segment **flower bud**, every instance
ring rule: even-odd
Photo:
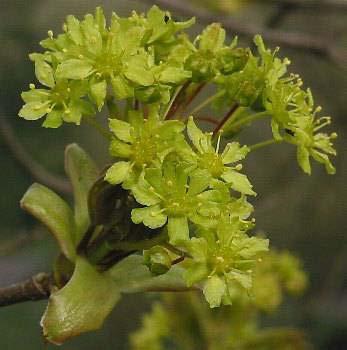
[[[149,269],[153,274],[158,275],[165,274],[171,267],[171,259],[169,255],[167,250],[164,248],[159,246],[155,246],[148,250],[144,251],[144,263]]]

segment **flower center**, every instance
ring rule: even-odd
[[[133,145],[133,160],[137,166],[142,167],[151,164],[152,162],[155,158],[157,154],[157,145],[155,141],[153,138],[147,137],[142,137],[134,142]]]
[[[205,153],[201,156],[200,163],[200,167],[206,169],[210,172],[213,177],[220,177],[224,171],[224,165],[220,157],[215,153]]]

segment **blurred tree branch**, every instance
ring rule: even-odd
[[[25,149],[16,136],[11,125],[7,122],[6,117],[2,115],[0,118],[0,133],[3,142],[8,148],[14,157],[28,172],[35,180],[61,193],[65,193],[66,194],[71,193],[71,188],[69,182],[63,178],[55,175],[46,170],[43,166],[34,160],[31,156]]]
[[[6,256],[10,255],[16,252],[20,249],[33,242],[41,240],[46,237],[46,233],[41,228],[37,227],[33,231],[27,232],[21,232],[16,234],[10,239],[5,240],[1,240],[0,251],[0,258]]]
[[[29,301],[35,301],[45,299],[47,299],[49,296],[53,287],[53,282],[52,275],[42,272],[37,274],[29,279],[20,283],[11,285],[11,286],[0,288],[0,306],[6,306],[22,302]]]
[[[322,38],[312,36],[308,34],[296,32],[289,32],[266,28],[246,22],[241,22],[233,18],[219,15],[211,12],[200,7],[193,6],[186,1],[178,0],[157,0],[156,3],[164,8],[166,8],[180,13],[187,16],[194,16],[204,23],[220,22],[224,27],[228,31],[242,36],[251,37],[257,34],[261,34],[266,41],[280,45],[310,52],[319,56],[323,57],[336,64],[342,65],[347,59],[347,51],[336,47],[330,43],[322,40]],[[144,0],[151,3],[153,2],[149,0]],[[304,1],[299,2],[304,4]]]
[[[282,4],[289,4],[296,5],[302,7],[312,7],[312,6],[324,8],[326,8],[347,9],[347,2],[344,0],[293,0],[283,0],[279,2]],[[277,3],[277,1],[274,2]]]

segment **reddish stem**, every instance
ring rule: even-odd
[[[174,102],[172,103],[171,107],[168,112],[166,116],[166,119],[169,119],[174,116],[174,115],[180,106],[181,101],[184,96],[185,92],[189,85],[190,85],[191,81],[187,81],[183,86],[176,97]]]
[[[172,261],[171,265],[174,265],[179,263],[183,261],[184,261],[185,257],[183,254],[182,256],[181,256],[178,258]]]
[[[194,99],[196,97],[206,84],[207,83],[202,83],[197,86],[194,90],[188,97],[186,96],[187,90],[191,82],[189,81],[190,82],[186,82],[177,96],[167,115],[166,119],[170,119],[171,118],[179,111],[185,110]]]
[[[233,104],[229,111],[226,114],[216,127],[213,132],[213,136],[215,136],[222,128],[225,124],[232,116],[239,106],[236,102],[235,104]]]

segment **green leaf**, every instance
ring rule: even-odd
[[[52,67],[46,62],[42,59],[36,59],[35,62],[35,74],[40,83],[48,87],[53,88],[55,84]]]
[[[75,241],[77,245],[89,226],[90,222],[88,207],[88,197],[90,189],[97,179],[98,175],[98,169],[93,161],[83,149],[76,144],[71,144],[65,148],[65,169],[73,187],[74,201],[74,215],[76,226],[76,237]]]
[[[105,176],[105,180],[114,185],[122,183],[127,177],[129,172],[131,168],[131,166],[130,162],[121,161],[112,165],[107,171]]]
[[[219,277],[215,275],[214,275],[207,279],[203,289],[203,293],[205,297],[211,308],[217,307],[221,305],[222,298],[226,291],[226,285],[224,280]]]
[[[85,60],[77,59],[68,59],[70,60],[63,61],[57,68],[56,73],[56,77],[59,79],[83,79],[89,76],[92,72],[93,68],[92,64]]]
[[[73,214],[70,208],[64,200],[48,188],[39,184],[33,184],[24,195],[20,202],[22,208],[27,211],[46,226],[56,239],[59,245],[61,250],[69,260],[74,261],[76,253],[75,252],[75,233],[76,231]]]
[[[136,224],[143,222],[143,224],[152,229],[158,228],[164,226],[167,220],[167,216],[161,211],[161,209],[159,205],[155,205],[151,206],[142,208],[137,208],[133,209],[131,213],[131,217],[132,221]]]
[[[29,102],[24,105],[19,112],[19,116],[27,120],[35,120],[39,119],[47,113],[49,107],[47,103],[35,102]]]
[[[133,141],[133,137],[131,135],[131,125],[128,123],[124,121],[117,119],[109,119],[109,127],[116,137],[122,141],[130,143]]]
[[[256,193],[252,190],[252,186],[248,179],[246,175],[240,173],[232,169],[228,168],[227,167],[221,177],[228,183],[230,183],[232,188],[233,189],[241,193],[249,195],[256,195]]]
[[[78,256],[76,260],[76,266],[72,277],[68,283],[60,290],[51,294],[47,308],[41,321],[43,329],[44,336],[51,342],[58,345],[69,339],[82,333],[99,329],[116,304],[120,297],[119,286],[106,274],[99,273],[90,263],[83,258]]]
[[[91,95],[95,102],[97,106],[99,111],[101,111],[105,101],[107,89],[107,85],[106,80],[101,80],[103,81],[95,82],[90,84],[90,89]]]
[[[182,216],[183,217],[169,217],[168,220],[168,233],[170,241],[170,243],[175,244],[179,244],[185,241],[189,240],[189,232],[188,221],[186,217]]]

